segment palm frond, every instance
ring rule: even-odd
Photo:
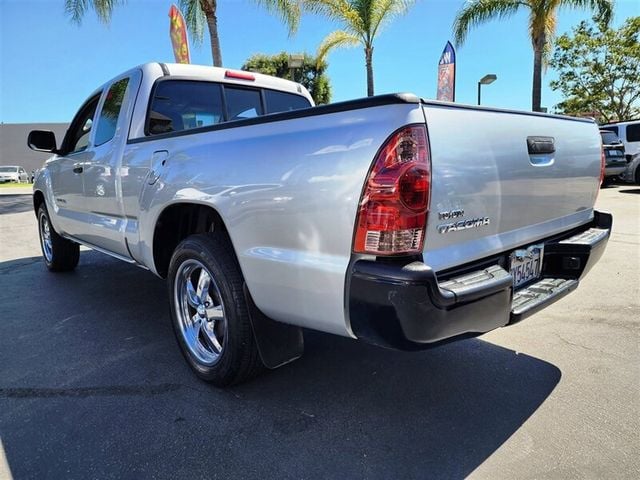
[[[340,47],[353,47],[363,42],[359,37],[352,33],[342,30],[338,30],[331,33],[324,38],[317,50],[316,56],[318,64],[324,61],[329,52],[335,48]]]
[[[275,14],[281,18],[287,26],[290,34],[296,33],[299,23],[301,14],[300,3],[298,0],[256,0],[256,3],[262,6],[271,13]]]
[[[375,37],[381,28],[396,17],[406,14],[409,9],[415,2],[415,0],[380,0],[375,2],[372,11],[371,19],[372,37]]]
[[[200,0],[179,0],[179,7],[184,17],[187,28],[191,34],[192,41],[197,44],[202,42],[203,38],[206,21],[206,16]]]
[[[593,11],[595,13],[597,21],[602,22],[608,26],[612,18],[614,9],[614,0],[556,0],[558,8],[579,8]]]
[[[458,13],[454,22],[454,34],[455,42],[459,45],[463,44],[469,31],[473,28],[495,18],[503,19],[511,16],[517,12],[520,8],[526,7],[531,8],[527,2],[518,0],[468,0],[464,7]]]
[[[80,24],[88,9],[93,9],[96,13],[100,21],[107,23],[110,21],[113,10],[116,5],[125,3],[126,0],[65,0],[65,11],[71,18],[74,23]]]
[[[343,0],[301,0],[301,4],[303,9],[311,13],[318,14],[345,24],[348,25],[350,30],[361,30],[361,21],[358,14],[351,1]]]

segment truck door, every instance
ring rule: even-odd
[[[84,200],[83,204],[86,214],[86,227],[79,238],[91,244],[126,257],[130,256],[124,240],[124,233],[127,220],[122,207],[121,175],[127,174],[121,170],[121,160],[128,132],[128,120],[141,75],[137,72],[131,75],[116,80],[106,89],[98,109],[91,159],[85,163],[83,176],[84,190]]]
[[[65,136],[59,154],[48,164],[51,174],[51,186],[55,204],[49,207],[54,209],[55,213],[54,217],[56,229],[73,236],[78,236],[82,233],[85,223],[83,203],[83,177],[84,165],[92,158],[93,153],[89,148],[92,136],[94,118],[100,97],[100,92],[90,98],[80,109],[74,118]]]

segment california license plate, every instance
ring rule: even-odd
[[[542,269],[542,265],[544,245],[539,245],[533,245],[525,249],[515,250],[510,257],[510,271],[513,278],[514,289],[532,280],[539,278]]]

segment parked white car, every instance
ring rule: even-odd
[[[29,177],[26,171],[23,167],[17,166],[0,166],[0,183],[13,182],[20,183],[24,182],[25,183],[29,183]]]
[[[626,157],[629,162],[633,156],[640,153],[640,119],[630,121],[607,124],[601,126],[601,129],[605,129],[614,132],[623,143],[625,148]]]

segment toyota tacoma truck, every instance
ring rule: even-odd
[[[304,327],[397,349],[419,350],[517,323],[571,292],[601,256],[611,233],[612,215],[593,210],[605,169],[598,126],[589,120],[425,100],[410,94],[390,94],[315,107],[308,92],[297,83],[253,73],[201,66],[148,63],[122,74],[98,88],[80,108],[59,146],[52,132],[32,131],[27,142],[32,149],[53,153],[35,178],[33,197],[44,261],[51,272],[69,271],[77,267],[80,244],[146,269],[167,280],[173,330],[186,360],[199,377],[220,386],[246,381],[266,367],[275,368],[301,356]]]

